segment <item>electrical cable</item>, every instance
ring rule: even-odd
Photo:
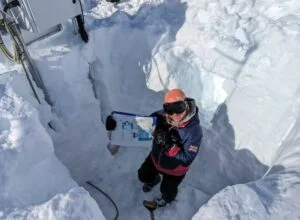
[[[1,36],[0,37],[0,49],[5,56],[10,60],[13,62],[15,62],[14,57],[10,51],[9,51],[5,45]]]
[[[13,35],[14,37],[13,32],[10,26],[11,22],[9,23],[7,23],[3,17],[1,21],[1,24],[4,25],[4,26],[6,30],[10,36],[11,39],[13,43],[13,46],[14,54],[10,52],[6,46],[5,45],[1,35],[0,36],[0,49],[5,56],[10,60],[15,63],[20,64],[21,63],[20,52],[19,46],[15,40],[14,41]]]
[[[119,216],[119,211],[117,205],[115,203],[111,198],[112,197],[107,196],[109,195],[107,194],[98,187],[89,181],[86,182],[86,183],[93,187],[102,193],[105,197],[109,199],[115,208],[116,212],[116,217],[115,215],[114,220],[117,220]]]
[[[38,96],[31,79],[28,71],[25,64],[25,60],[24,47],[22,51],[21,46],[21,41],[18,37],[14,32],[12,27],[10,26],[15,23],[13,22],[9,22],[9,23],[5,20],[5,16],[2,14],[3,19],[2,17],[1,23],[2,21],[5,27],[5,28],[9,34],[14,46],[14,55],[10,52],[4,44],[4,43],[2,38],[0,34],[0,48],[4,55],[10,60],[18,64],[21,64],[25,72],[26,77],[32,90],[35,97],[39,104],[41,104],[41,101]]]

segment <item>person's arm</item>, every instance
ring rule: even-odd
[[[176,136],[172,138],[172,143],[166,152],[166,155],[170,157],[176,158],[176,159],[181,161],[188,166],[190,165],[195,158],[199,150],[200,144],[201,144],[202,134],[202,130],[200,126],[196,126],[196,127],[190,129],[190,130],[183,138],[182,136],[179,142],[179,140]]]
[[[159,110],[157,111],[156,111],[151,114],[150,113],[150,117],[156,117],[156,125],[155,129],[153,133],[157,132],[159,129],[160,131],[163,126],[163,110]]]
[[[188,166],[192,163],[198,153],[202,138],[202,130],[200,126],[199,127],[191,129],[187,136],[183,142],[183,146],[181,151],[180,151],[176,154],[175,158],[183,162],[184,163]]]
[[[154,117],[162,117],[163,111],[164,110],[160,110],[156,111],[150,114],[149,116]]]

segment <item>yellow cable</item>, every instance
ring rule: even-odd
[[[19,48],[17,43],[13,36],[13,32],[8,24],[7,24],[2,18],[1,23],[4,24],[5,28],[9,34],[11,39],[13,43],[13,48],[14,54],[11,53],[5,45],[1,35],[0,36],[0,49],[5,56],[10,60],[19,64],[21,63],[21,58],[19,52]]]

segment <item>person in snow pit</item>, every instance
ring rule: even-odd
[[[198,116],[198,108],[195,103],[194,99],[186,97],[185,93],[179,89],[174,89],[167,92],[164,97],[163,109],[162,109],[151,114],[151,116],[157,117],[157,125],[153,133],[152,149],[150,153],[142,164],[138,171],[138,178],[143,184],[143,191],[147,192],[151,191],[153,187],[161,182],[160,188],[161,194],[161,198],[155,198],[154,201],[160,207],[164,206],[174,200],[177,194],[179,184],[181,183],[190,167],[198,152],[203,135],[202,130]],[[114,130],[116,126],[116,122],[111,115],[106,118],[106,130]]]

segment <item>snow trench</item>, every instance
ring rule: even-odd
[[[298,133],[299,123],[299,84],[299,60],[288,57],[299,57],[299,39],[292,37],[285,39],[287,33],[283,33],[275,26],[258,17],[249,19],[248,25],[242,28],[234,25],[239,18],[246,20],[243,13],[251,4],[238,8],[232,8],[223,1],[218,2],[217,9],[224,8],[241,11],[238,17],[231,13],[214,17],[215,10],[204,13],[204,7],[214,7],[209,4],[192,11],[190,5],[198,5],[196,1],[142,5],[134,16],[119,11],[107,18],[88,19],[90,40],[88,44],[83,44],[69,32],[70,24],[66,24],[64,32],[32,45],[30,51],[41,73],[53,103],[52,109],[45,104],[38,106],[27,86],[25,78],[17,72],[1,75],[0,95],[1,99],[1,164],[5,171],[1,177],[0,216],[4,219],[32,219],[50,216],[54,219],[86,219],[110,219],[115,213],[108,201],[96,191],[86,185],[85,181],[91,181],[102,188],[116,201],[120,211],[120,219],[147,219],[149,214],[141,205],[142,200],[160,194],[157,187],[151,194],[145,195],[141,192],[142,185],[137,180],[137,170],[150,150],[125,147],[115,156],[110,155],[106,148],[108,141],[103,123],[107,115],[113,110],[138,113],[147,115],[161,107],[164,92],[178,86],[195,99],[200,109],[199,114],[204,131],[204,137],[199,154],[186,178],[180,186],[177,201],[170,205],[171,209],[157,213],[160,219],[275,219],[296,218],[298,214],[293,212],[300,202],[292,195],[298,193],[299,171]],[[97,202],[100,210],[96,206],[95,201],[88,196],[86,189]],[[74,212],[75,207],[80,207],[81,212]],[[196,33],[190,32],[191,27],[197,29]],[[280,216],[281,209],[289,210]],[[230,29],[223,22],[232,24]],[[290,72],[284,72],[288,64]],[[197,18],[202,21],[195,24]],[[285,48],[295,48],[289,51]],[[278,90],[280,84],[283,89]]]

